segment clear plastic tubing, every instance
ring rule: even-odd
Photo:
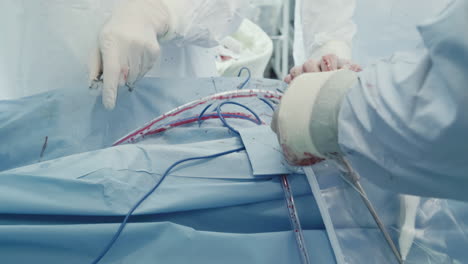
[[[193,101],[178,107],[157,117],[144,125],[140,128],[132,132],[113,143],[113,146],[129,143],[133,143],[143,138],[147,135],[151,135],[155,131],[171,128],[167,126],[168,122],[176,120],[184,114],[186,114],[195,108],[212,104],[216,102],[240,98],[260,98],[278,101],[282,98],[282,93],[274,91],[255,89],[250,89],[248,90],[236,90],[219,93]]]

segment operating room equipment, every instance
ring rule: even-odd
[[[308,253],[307,249],[305,245],[305,241],[301,225],[296,208],[294,201],[294,197],[288,179],[288,175],[282,175],[281,178],[282,187],[285,194],[285,198],[287,205],[291,222],[300,254],[302,263],[305,264],[309,264],[310,262]]]
[[[135,144],[123,144],[110,148],[113,142],[158,116],[186,103],[237,87],[244,79],[217,78],[172,80],[148,78],[143,80],[131,94],[123,86],[114,112],[105,111],[98,98],[89,95],[87,90],[79,87],[70,92],[59,90],[13,101],[0,101],[0,133],[2,137],[0,167],[0,213],[0,252],[3,263],[90,263],[110,240],[127,212],[156,182],[170,165],[181,159],[211,154],[242,147],[240,139],[221,125],[220,119],[206,119],[199,128],[196,121],[191,125],[175,127],[168,131],[138,139]],[[189,260],[193,263],[223,262],[228,264],[243,263],[301,263],[286,206],[279,176],[253,174],[250,161],[271,159],[279,154],[275,149],[258,147],[251,158],[244,152],[235,153],[210,160],[183,165],[175,169],[153,195],[135,211],[128,226],[102,261],[106,263],[124,262],[143,263],[158,260],[163,263],[180,263]],[[395,264],[392,253],[357,192],[342,180],[337,169],[324,162],[313,166],[319,186],[313,193],[323,201],[314,200],[304,173],[292,172],[288,178],[294,197],[311,263],[335,263],[340,257],[350,264],[373,263]],[[467,205],[461,202],[423,197],[416,211],[415,240],[405,263],[462,263],[467,257],[466,247]],[[392,237],[398,239],[399,196],[369,183],[363,176],[361,182]],[[271,108],[256,97],[229,99],[250,106],[266,123],[271,117]],[[243,90],[255,89],[273,91],[285,89],[281,81],[251,79]],[[242,133],[247,128],[265,127],[243,119],[231,118],[226,120]],[[46,135],[49,141],[41,163],[37,162]],[[205,106],[201,105],[186,115],[197,117]],[[237,106],[225,105],[222,112],[239,112]],[[250,135],[265,138],[266,129]],[[268,162],[271,171],[283,169]],[[336,233],[336,243],[332,243],[331,233]],[[318,205],[325,207],[323,215],[319,210]],[[207,112],[212,115],[215,104]],[[325,221],[327,213],[331,221]]]
[[[346,174],[345,179],[342,175],[344,181],[348,183],[361,196],[362,200],[376,223],[387,243],[387,244],[391,249],[395,258],[400,264],[404,263],[400,254],[387,230],[359,181],[359,176],[352,168],[346,160],[342,157],[335,157],[334,161],[340,166],[343,166],[340,169]],[[334,248],[335,252],[340,252],[336,256],[337,264],[346,263],[342,255],[341,247],[339,244],[337,236],[332,226],[332,221],[328,212],[324,205],[325,203],[322,197],[316,197],[321,212],[324,219],[325,225],[329,233],[329,237],[331,245]],[[311,166],[304,169],[307,176],[309,184],[314,193],[320,193],[320,188],[315,174]]]
[[[93,24],[81,15],[88,11],[80,6],[80,12],[61,12],[67,8],[42,9],[43,1],[30,4],[25,11],[6,8],[5,14],[25,23],[0,23],[11,30],[5,30],[4,43],[14,38],[14,49],[5,49],[7,65],[2,65],[2,87],[36,89],[70,87],[70,92],[52,91],[31,97],[8,101],[0,101],[0,187],[0,253],[3,263],[89,263],[118,228],[118,223],[132,205],[175,160],[241,147],[239,139],[220,127],[219,120],[206,119],[200,126],[173,127],[169,133],[160,133],[139,139],[137,144],[120,145],[108,149],[116,139],[175,107],[211,94],[227,91],[242,82],[225,79],[180,80],[143,79],[134,92],[121,91],[116,109],[111,113],[105,111],[96,99],[88,95],[73,74],[79,75],[72,66],[77,56],[49,56],[50,52],[62,55],[69,44],[78,43],[64,33],[85,40],[83,27],[67,27],[56,18],[74,18],[82,24]],[[287,263],[300,261],[284,207],[284,198],[278,177],[254,177],[249,164],[251,158],[244,153],[235,153],[213,160],[177,168],[154,195],[136,211],[133,220],[104,261],[110,262],[147,263],[157,259],[163,263],[180,263],[189,260],[193,263],[223,262],[227,263]],[[326,163],[314,165],[318,183],[313,195],[321,198],[322,204],[312,197],[303,173],[288,177],[295,193],[296,208],[301,215],[303,232],[312,263],[331,263],[340,258],[349,263],[393,263],[394,259],[386,242],[368,214],[360,196],[340,178],[339,173]],[[467,205],[459,201],[422,197],[415,209],[414,225],[405,225],[415,237],[407,258],[407,263],[463,263],[467,258]],[[385,3],[384,7],[373,9],[371,20],[387,23],[382,14],[396,14],[392,26],[377,25],[360,16],[365,27],[358,27],[368,38],[361,38],[357,45],[374,63],[377,52],[384,52],[382,43],[397,48],[410,46],[400,40],[408,39],[401,29],[409,12],[422,13],[427,1],[360,1],[366,8]],[[451,160],[443,159],[447,153],[437,152],[407,153],[403,150],[415,139],[401,145],[395,145],[386,123],[399,128],[400,135],[407,132],[401,119],[390,119],[375,125],[372,108],[353,109],[359,112],[362,128],[371,131],[379,130],[382,141],[402,151],[393,156],[383,155],[380,165],[397,173],[410,157],[421,164],[426,159],[439,155],[444,162],[424,165],[438,166],[440,175],[449,175],[464,165],[463,156]],[[361,182],[395,242],[402,231],[398,223],[398,216],[401,211],[399,196],[368,181],[363,177]],[[400,53],[387,60],[399,69],[395,81],[408,81],[416,63],[397,64]],[[274,90],[283,88],[279,82],[251,80],[245,87]],[[375,171],[382,167],[352,161],[361,174],[383,176]],[[386,104],[399,101],[396,112],[423,102],[385,100]],[[384,153],[374,140],[362,153],[377,155]],[[233,117],[230,121],[238,128],[256,125]],[[41,163],[36,163],[47,135],[48,141]],[[452,122],[450,113],[444,112],[437,121]],[[413,7],[401,13],[394,7],[405,3]],[[423,178],[415,179],[419,188],[430,188]],[[349,137],[345,141],[356,140],[356,145],[364,146],[366,141]],[[442,184],[437,188],[441,193],[454,190]],[[78,2],[48,1],[76,7]],[[48,28],[44,20],[55,26],[56,31],[40,30]],[[365,99],[368,93],[356,93],[354,99]],[[66,64],[57,63],[58,58],[73,58]],[[256,156],[271,157],[270,152],[264,151]],[[436,70],[457,69],[451,66],[441,66]],[[452,28],[439,35],[449,35],[456,31]],[[321,216],[316,206],[323,207],[326,212]],[[441,80],[435,77],[429,84],[436,85]],[[64,49],[58,50],[49,43],[56,43]],[[418,72],[427,73],[428,68],[420,67]],[[399,92],[404,93],[409,86],[402,86]],[[336,244],[332,240],[331,233],[336,233]],[[200,108],[190,115],[198,117]],[[51,75],[33,69],[42,68]],[[255,108],[260,115],[268,112]],[[53,73],[58,73],[60,78],[53,79]],[[379,72],[386,69],[378,63]],[[371,25],[378,32],[369,32]],[[325,221],[325,213],[329,215],[330,221]],[[425,130],[427,136],[435,130]],[[41,36],[51,37],[46,42]],[[404,121],[409,116],[399,115]],[[436,170],[426,170],[426,175]],[[415,176],[411,170],[406,175]]]
[[[191,102],[168,112],[154,119],[142,127],[130,133],[114,143],[114,146],[124,143],[130,143],[135,142],[145,137],[166,131],[170,128],[195,122],[199,122],[204,118],[214,118],[217,116],[211,116],[204,113],[217,101],[221,101],[216,108],[217,115],[224,125],[236,134],[239,134],[237,130],[231,127],[223,118],[228,117],[236,116],[236,113],[226,113],[221,111],[221,107],[226,104],[232,104],[243,107],[253,114],[253,118],[244,114],[244,118],[258,124],[262,123],[259,117],[247,107],[241,104],[224,100],[252,97],[262,99],[281,99],[281,94],[257,90],[237,90],[233,91],[217,94]],[[351,178],[354,186],[359,190],[365,204],[378,226],[399,263],[402,263],[400,255],[376,211],[367,197],[363,188],[359,183],[359,179],[346,161],[341,161]],[[302,234],[302,230],[294,212],[290,214],[294,230],[299,230],[296,239],[303,263],[309,263],[308,253],[304,251],[304,240]],[[179,116],[187,116],[187,113],[197,108],[203,109],[200,114],[187,117],[183,119]],[[249,79],[241,85],[244,86]],[[287,201],[293,201],[290,197]],[[268,104],[269,108],[273,105]],[[243,116],[238,113],[237,116]],[[286,195],[288,189],[285,189]]]
[[[124,143],[131,143],[140,140],[146,136],[159,133],[178,126],[192,122],[199,122],[200,114],[192,114],[191,110],[201,107],[201,115],[207,110],[203,108],[209,106],[217,102],[222,102],[223,100],[227,100],[239,98],[259,98],[267,100],[273,100],[280,101],[282,93],[275,91],[257,89],[249,89],[247,90],[234,90],[215,94],[190,102],[171,110],[148,122],[143,126],[126,135],[113,143],[114,146]],[[226,117],[239,118],[249,118],[248,116],[236,115],[226,116]],[[216,118],[221,116],[211,116],[211,118]],[[210,116],[205,117],[210,119]]]
[[[149,122],[141,128],[136,130],[125,136],[113,144],[115,146],[125,143],[133,143],[145,137],[167,131],[167,129],[196,122],[200,125],[203,120],[214,118],[218,118],[222,123],[226,127],[235,134],[240,136],[239,132],[226,122],[225,118],[237,118],[249,120],[259,125],[265,124],[257,114],[248,107],[243,104],[231,101],[229,99],[250,98],[257,98],[268,106],[273,112],[274,108],[270,100],[277,103],[281,98],[281,93],[255,89],[247,90],[241,90],[250,80],[250,69],[244,68],[239,72],[239,76],[243,69],[248,71],[249,75],[247,79],[239,86],[238,90],[230,91],[219,94],[215,94],[186,104],[176,108]],[[308,264],[310,263],[300,222],[295,206],[293,195],[286,176],[282,176],[282,185],[291,223],[301,259],[303,264]],[[241,113],[222,112],[222,105],[234,105],[243,108],[253,115],[252,117]],[[186,118],[181,118],[180,116],[188,115],[185,112],[203,107],[199,115]],[[214,104],[218,104],[215,108],[216,115],[204,113]],[[108,250],[122,230],[121,227],[118,232],[101,256]],[[137,206],[132,209],[127,216],[131,215],[131,213]],[[98,258],[94,263],[98,262],[100,258]],[[163,177],[158,184],[163,181]],[[161,126],[160,122],[164,122]],[[149,193],[153,193],[154,189]]]
[[[401,255],[388,232],[377,212],[368,197],[364,189],[359,181],[360,177],[345,158],[341,156],[339,156],[335,159],[345,172],[347,177],[351,182],[348,183],[352,185],[360,195],[362,199],[376,223],[377,225],[398,262],[398,263],[403,264],[403,261]]]
[[[267,91],[251,90],[246,92],[240,93],[237,91],[211,95],[209,98],[203,98],[195,102],[191,102],[166,113],[145,125],[143,128],[136,131],[112,144],[116,146],[129,140],[133,142],[138,139],[136,136],[143,137],[166,131],[167,129],[191,123],[197,121],[201,124],[201,121],[207,118],[219,118],[223,125],[235,134],[240,135],[238,131],[227,123],[225,119],[229,117],[252,119],[245,115],[238,113],[226,113],[221,110],[222,106],[228,104],[239,106],[250,112],[255,118],[254,122],[259,126],[263,123],[259,116],[247,106],[236,102],[228,101],[232,98],[251,97],[259,97],[259,99],[272,98],[281,99],[280,94],[276,93],[272,94]],[[243,150],[246,148],[239,148],[234,150],[208,156],[189,158],[178,161],[170,166],[152,189],[147,193],[130,209],[118,230],[109,243],[102,252],[92,263],[97,264],[105,255],[113,245],[124,229],[128,219],[141,203],[145,201],[159,186],[172,169],[179,164],[192,160],[209,159]],[[296,236],[300,235],[297,241],[302,258],[304,264],[308,264],[309,262],[307,251],[304,247],[304,240],[296,212],[290,215]],[[167,117],[177,117],[187,111],[202,105],[205,107],[197,117],[181,119],[167,123]],[[283,186],[289,211],[295,212],[293,198],[288,186]],[[216,102],[216,100],[221,101],[216,108],[217,115],[204,115],[208,108]],[[250,70],[247,68],[242,68],[239,72],[239,76],[244,69],[248,72],[248,78],[240,85],[238,89],[242,89],[250,80]],[[162,127],[152,128],[158,125],[162,121],[166,122]],[[283,184],[287,184],[287,178],[283,178]],[[270,106],[267,101],[263,101]]]

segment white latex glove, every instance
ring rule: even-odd
[[[348,69],[352,71],[359,72],[363,70],[359,65],[354,63],[347,59],[344,59],[332,53],[322,56],[320,60],[311,59],[307,60],[304,64],[300,66],[296,66],[291,69],[289,74],[284,78],[284,81],[289,84],[295,78],[304,73],[320,72],[333,71],[343,69]]]
[[[103,105],[110,110],[114,108],[116,102],[118,86],[126,84],[131,90],[135,82],[142,78],[152,67],[160,54],[160,49],[158,38],[163,37],[169,31],[170,23],[170,13],[165,3],[160,0],[129,0],[119,4],[113,12],[111,17],[104,26],[99,36],[98,47],[92,55],[89,67],[90,88],[95,88],[96,82],[101,80],[101,74],[103,83],[102,96]]]

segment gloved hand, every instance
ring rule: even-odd
[[[304,64],[300,66],[296,66],[291,69],[289,74],[284,78],[284,82],[289,83],[295,78],[300,75],[304,73],[320,72],[333,71],[341,69],[348,69],[357,72],[362,71],[362,69],[359,65],[354,63],[347,59],[340,58],[334,54],[328,54],[323,56],[322,56],[321,60],[309,59]]]
[[[324,72],[310,73],[304,74],[295,79],[288,88],[283,96],[277,111],[275,113],[271,125],[273,131],[277,134],[279,142],[282,147],[284,155],[290,164],[302,166],[311,165],[321,161],[326,158],[332,158],[341,153],[338,143],[338,116],[343,99],[349,89],[356,85],[357,81],[357,76],[355,72],[344,69],[343,70]]]
[[[140,79],[150,70],[160,54],[160,48],[158,40],[166,35],[170,29],[170,13],[166,4],[161,0],[134,0],[132,1],[126,1],[117,6],[112,15],[103,28],[99,36],[98,47],[92,55],[89,67],[90,88],[93,88],[102,75],[103,84],[102,97],[103,105],[110,110],[115,107],[118,86],[126,84],[131,89],[136,81]]]

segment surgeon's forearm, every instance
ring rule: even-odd
[[[114,19],[121,20],[126,19],[125,24],[130,25],[135,24],[141,21],[144,21],[140,24],[152,29],[157,37],[162,37],[167,34],[168,30],[173,27],[170,23],[175,14],[171,14],[165,0],[127,0],[121,2],[115,6],[110,20]]]
[[[177,45],[191,44],[206,47],[212,47],[218,45],[220,40],[237,30],[241,23],[249,0],[160,0],[165,3],[169,10],[171,21],[168,32],[164,38],[174,40]],[[154,0],[144,0],[147,1],[156,1]]]
[[[303,30],[305,51],[308,58],[319,59],[324,55],[333,53],[344,59],[351,59],[351,54],[352,40],[356,32],[356,26],[352,19],[356,4],[356,0],[330,0],[326,1],[314,0],[302,0],[301,16],[302,20],[301,22]]]
[[[429,51],[423,57],[409,56],[403,60],[384,61],[371,66],[360,74],[360,85],[350,90],[343,103],[339,117],[339,142],[342,149],[362,176],[385,188],[405,193],[426,196],[468,200],[466,189],[468,185],[468,144],[466,138],[468,134],[468,97],[466,68],[468,67],[468,38],[465,31],[468,24],[468,1],[455,1],[453,5],[438,17],[427,24],[419,27],[420,32]]]

